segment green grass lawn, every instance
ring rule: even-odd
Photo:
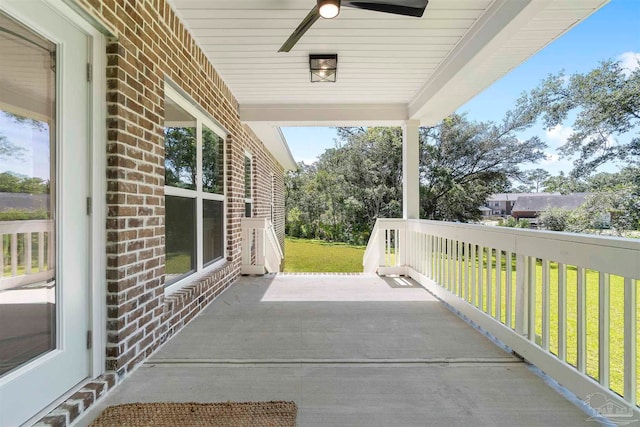
[[[285,240],[285,259],[284,272],[362,272],[363,268],[362,264],[365,248],[364,246],[353,246],[340,243],[330,243],[317,240],[299,239],[287,237]]]

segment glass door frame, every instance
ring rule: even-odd
[[[88,158],[87,159],[89,183],[88,187],[87,202],[93,207],[88,212],[87,247],[89,251],[88,278],[88,308],[87,331],[90,347],[87,351],[89,369],[85,380],[66,392],[30,418],[27,422],[34,422],[67,398],[91,378],[97,377],[105,372],[106,320],[106,140],[106,38],[114,35],[77,6],[72,7],[60,1],[52,0],[39,0],[36,5],[30,3],[29,7],[48,7],[67,20],[88,38],[87,66],[88,97],[86,104],[88,108],[87,123]],[[34,32],[42,34],[41,29],[29,12],[25,12],[25,7],[20,7],[21,0],[0,0],[0,8],[4,13],[28,27]],[[47,357],[46,353],[34,361],[7,374],[3,381],[9,381],[28,371],[32,365]]]

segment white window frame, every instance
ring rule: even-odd
[[[250,197],[244,199],[245,203],[245,218],[246,216],[246,204],[249,203],[251,204],[251,217],[253,217],[253,210],[254,206],[253,201],[253,156],[250,152],[245,150],[243,159],[244,167],[246,168],[245,158],[248,158],[250,162],[249,171],[249,178],[250,180],[249,185],[249,189]],[[246,178],[246,170],[244,170],[244,174]],[[245,184],[245,191],[246,189],[246,182]]]
[[[196,119],[197,144],[196,149],[196,190],[191,190],[164,185],[165,196],[173,196],[196,199],[196,228],[195,232],[196,238],[196,268],[194,272],[165,287],[165,295],[170,295],[187,285],[191,284],[199,278],[224,265],[227,261],[227,189],[226,185],[227,179],[227,157],[226,142],[228,133],[210,117],[197,107],[194,101],[189,100],[182,93],[165,83],[165,97],[170,99]],[[203,190],[202,175],[202,132],[204,126],[222,138],[223,150],[223,194],[210,193]],[[223,253],[220,259],[204,265],[203,258],[203,200],[223,201]],[[178,122],[165,121],[165,128],[172,125],[179,126]]]
[[[275,173],[271,172],[271,187],[270,208],[270,215],[272,224],[275,224],[275,201],[276,195],[275,197],[276,182]]]

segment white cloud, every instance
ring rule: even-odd
[[[573,159],[569,158],[560,158],[556,153],[545,152],[545,158],[541,162],[541,167],[546,170],[553,175],[558,175],[561,171],[567,174],[572,170],[573,166]]]
[[[310,165],[314,163],[318,160],[317,156],[316,158],[308,158],[302,159],[300,160],[296,159],[296,162],[300,162],[301,161],[305,163],[305,165]]]
[[[628,76],[634,71],[640,67],[640,53],[630,52],[625,52],[618,56],[620,64],[623,69],[626,76]]]
[[[568,138],[573,134],[573,129],[569,126],[566,127],[562,125],[558,124],[552,128],[546,130],[546,137],[551,146],[555,148],[560,146],[566,143]]]

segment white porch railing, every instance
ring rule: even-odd
[[[411,277],[587,402],[591,394],[600,393],[621,411],[616,417],[640,418],[638,403],[638,295],[637,287],[640,276],[640,240],[418,220],[380,219],[376,224],[364,257],[365,272],[377,272],[381,274],[403,274]]]
[[[264,218],[242,218],[242,261],[241,274],[262,274],[280,271],[281,263],[283,259],[283,253],[277,238],[274,227],[268,219]]]
[[[50,280],[54,274],[54,255],[53,220],[28,220],[24,221],[0,221],[0,231],[2,251],[0,258],[0,291],[36,282]],[[37,245],[34,250],[33,244]]]

